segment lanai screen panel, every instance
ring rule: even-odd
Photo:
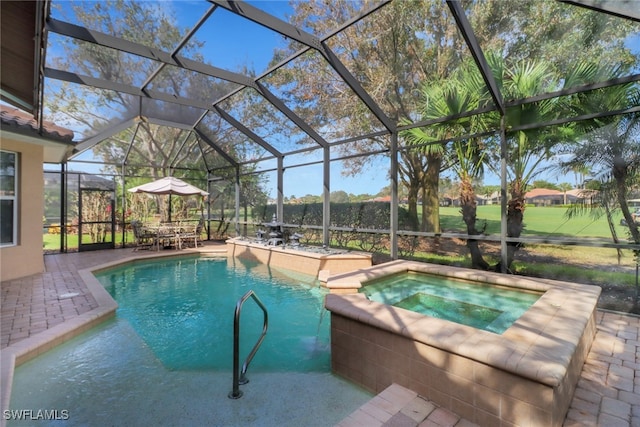
[[[426,81],[439,82],[447,79],[465,58],[470,58],[469,51],[463,39],[457,31],[457,26],[446,4],[440,1],[421,1],[392,2],[329,39],[327,43],[369,94],[389,117],[396,123],[404,119],[416,120],[415,114],[420,109],[417,97],[422,83]]]
[[[284,173],[285,182],[283,191],[288,204],[297,204],[322,203],[323,187],[323,168],[322,164],[307,164],[303,166],[287,168]],[[321,219],[312,225],[322,225]]]
[[[150,121],[158,121],[165,122],[169,126],[173,126],[187,128],[191,128],[205,112],[205,109],[191,106],[178,104],[157,99],[141,98],[140,107],[141,105],[140,114],[143,116],[149,118]]]
[[[384,130],[383,126],[362,101],[341,78],[325,59],[316,50],[309,50],[259,81],[263,84],[328,142],[357,136],[370,132]]]
[[[490,101],[486,99],[469,100],[466,109],[458,109],[459,113],[453,115],[450,108],[453,104],[448,104],[447,100],[457,99],[465,103],[466,95],[460,92],[453,96],[446,98],[440,90],[429,91],[429,96],[420,96],[422,107],[419,118],[422,125],[411,128],[407,127],[399,132],[398,145],[399,149],[415,149],[427,153],[432,145],[442,146],[456,140],[467,138],[498,138],[500,129],[500,116],[498,112],[493,110],[493,106],[486,106]],[[499,155],[499,145],[491,144],[484,147],[484,151],[489,151],[497,159]],[[437,112],[441,110],[449,112],[445,121]]]
[[[202,166],[201,154],[195,139],[191,136],[190,131],[172,127],[156,125],[151,123],[141,123],[130,146],[128,138],[113,146],[121,146],[122,156],[123,161],[126,155],[127,169],[131,172],[134,168],[151,167],[160,170],[162,175],[170,175],[172,170],[180,165],[179,167],[197,170]]]
[[[101,167],[101,171],[119,175],[122,171],[122,165],[127,159],[127,155],[130,151],[130,148],[136,134],[136,125],[133,125],[107,138],[100,143],[93,146],[86,151],[73,156],[73,160],[79,162],[88,161],[90,162],[98,159],[104,163]],[[150,162],[146,157],[143,161],[139,153],[136,150],[130,159],[140,167],[140,165],[149,165]],[[76,170],[74,166],[70,166],[70,169]]]
[[[195,176],[206,177],[207,167],[200,144],[196,135],[194,132],[184,130],[180,132],[179,141],[179,145],[173,154],[173,158],[171,162],[171,169],[178,171],[183,171],[183,174],[191,175]]]
[[[236,163],[252,162],[256,162],[264,158],[272,157],[271,153],[244,134],[224,119],[216,112],[212,112],[207,113],[197,127],[208,139],[231,157]]]
[[[289,2],[255,0],[257,1],[249,1],[245,2],[271,15],[275,16],[284,21],[288,21],[292,14],[293,10]]]
[[[218,114],[211,112],[207,112],[199,122],[195,128],[198,131],[203,133],[210,141],[224,145],[224,141],[232,142],[228,133],[228,128],[227,124]]]
[[[322,242],[323,209],[323,183],[324,177],[322,164],[308,164],[303,166],[286,169],[284,175],[284,222],[293,226],[290,230],[291,234],[295,232],[304,236],[301,240],[305,243],[318,244]]]
[[[382,188],[381,185],[389,175],[390,162],[387,153],[370,155],[342,160],[331,161],[331,169],[330,219],[331,227],[330,233],[332,245],[340,247],[373,252],[382,252],[388,242],[388,234],[383,232],[390,229],[391,209],[390,187]]]
[[[316,150],[286,156],[284,160],[284,180],[283,189],[285,208],[285,220],[289,223],[322,227],[322,206],[325,182],[323,158],[323,149]],[[321,232],[317,238],[320,240]],[[329,181],[330,186],[334,185]]]
[[[240,87],[240,85],[200,73],[171,65],[166,65],[161,70],[149,83],[148,88],[152,90],[157,90],[172,96],[182,97],[195,102],[202,106],[210,107],[213,103],[228,93]]]
[[[277,159],[270,157],[262,160],[256,161],[249,160],[242,163],[241,164],[242,169],[250,171],[260,171],[264,172],[269,171],[276,171],[278,167]]]
[[[195,39],[201,43],[197,50],[183,54],[186,58],[202,61],[208,64],[231,71],[240,72],[244,74],[257,75],[265,71],[269,66],[275,49],[284,45],[285,41],[281,35],[262,26],[241,17],[220,7],[218,7],[195,34]]]
[[[108,90],[94,88],[89,86],[61,81],[54,79],[45,78],[44,89],[44,97],[52,101],[45,103],[43,110],[43,119],[51,121],[74,132],[74,141],[83,141],[108,130],[112,127],[127,122],[139,114],[138,107],[139,103],[137,97]]]
[[[48,38],[46,61],[46,66],[53,69],[88,77],[129,86],[133,88],[141,86],[147,77],[160,63],[140,56],[66,36],[50,31]]]
[[[273,171],[267,171],[256,173],[252,173],[249,171],[243,171],[241,178],[240,191],[241,207],[240,218],[241,222],[246,220],[252,224],[247,230],[247,233],[242,232],[243,235],[247,235],[252,237],[256,236],[255,232],[259,229],[265,229],[261,224],[265,222],[271,222],[273,214],[276,213],[277,183],[277,172]],[[245,207],[247,208],[245,217]]]
[[[167,51],[172,51],[177,47],[182,37],[195,25],[198,20],[211,6],[208,2],[163,1],[159,2],[134,2],[108,3],[97,1],[80,1],[52,0],[51,17],[107,34]],[[171,30],[171,36],[166,38],[168,30]]]
[[[463,1],[471,26],[486,56],[497,53],[504,59],[504,74],[524,73],[531,74],[535,67],[543,67],[542,71],[549,79],[527,89],[504,87],[504,98],[508,100],[537,95],[562,89],[568,89],[629,75],[638,72],[640,23],[592,10],[561,2],[549,0],[536,0],[511,4],[498,2]]]
[[[224,110],[279,152],[284,153],[297,149],[318,146],[316,142],[282,112],[252,88],[246,88],[228,99],[218,104]]]
[[[321,0],[313,0],[301,2],[262,1],[262,0],[246,2],[255,7],[318,37],[322,37],[326,35],[332,30],[341,26],[364,12],[377,7],[386,1],[356,0],[341,0],[329,2]]]
[[[340,143],[332,144],[330,148],[330,157],[332,160],[346,160],[350,163],[360,168],[371,163],[368,162],[373,159],[367,159],[367,154],[379,154],[383,152],[388,152],[390,145],[389,136],[385,134],[374,137],[361,138],[354,140]],[[353,160],[348,159],[353,158]]]
[[[370,201],[383,194],[387,197],[386,201],[390,203],[390,188],[388,184],[390,177],[390,159],[388,153],[379,153],[331,161],[331,187],[332,193],[337,192],[343,192],[350,196],[348,200],[341,199],[340,202],[349,201],[357,202],[364,201]]]
[[[283,158],[283,165],[285,169],[294,168],[299,165],[316,164],[322,164],[324,157],[324,150],[318,147],[318,148],[297,153],[289,154]],[[317,194],[321,194],[322,189],[318,189]],[[319,173],[322,175],[322,172]]]
[[[221,175],[226,177],[230,177],[234,176],[234,171],[230,167],[228,161],[222,156],[214,149],[207,144],[201,140],[199,140],[199,145],[202,151],[203,158],[206,165],[207,169],[217,176]],[[221,173],[221,170],[226,171]]]

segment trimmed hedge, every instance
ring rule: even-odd
[[[360,202],[356,203],[331,203],[331,226],[367,229],[389,229],[390,211],[390,204],[383,202]],[[312,203],[310,204],[288,204],[284,206],[284,218],[277,219],[287,224],[322,226],[323,203]],[[253,210],[253,221],[258,222],[270,222],[276,211],[276,204],[256,206]],[[398,208],[399,225],[401,229],[411,229],[408,211],[402,207]]]

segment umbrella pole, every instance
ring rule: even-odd
[[[169,193],[169,197],[168,214],[168,222],[171,223],[172,205],[171,193],[170,195]]]

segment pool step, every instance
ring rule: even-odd
[[[396,426],[417,427],[426,421],[426,425],[466,427],[476,426],[477,425],[459,417],[453,413],[420,396],[416,392],[394,383],[340,422],[335,427],[387,427]]]

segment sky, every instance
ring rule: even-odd
[[[228,11],[218,9],[196,33],[198,39],[205,40],[204,53],[216,66],[231,70],[237,70],[249,65],[258,75],[267,69],[275,47],[284,47],[284,38],[278,34],[252,23],[248,27],[246,21],[239,25],[241,20]],[[388,161],[383,164],[379,162],[363,169],[358,177],[346,177],[341,174],[342,162],[333,162],[331,174],[331,191],[341,190],[354,194],[375,194],[388,184],[387,179]],[[287,197],[311,194],[318,195],[323,192],[322,168],[316,166],[287,168],[284,192]],[[191,28],[208,8],[210,4],[206,2],[179,1],[172,4],[167,2],[174,9],[166,12],[175,18],[181,28]],[[282,17],[292,11],[288,1],[252,1],[253,5],[269,13]],[[71,170],[100,173],[100,165],[76,162],[70,165]],[[270,175],[269,197],[276,197],[275,173]],[[64,51],[58,46],[54,45],[48,48],[50,55],[59,55]],[[53,18],[62,19],[66,12],[58,12],[54,9]],[[78,157],[79,160],[93,160],[89,152]],[[69,6],[71,2],[58,2],[63,9]],[[314,157],[301,162],[314,161]],[[51,170],[50,166],[44,168]]]
[[[284,41],[283,37],[256,24],[246,25],[246,20],[239,26],[240,18],[225,10],[216,10],[213,15],[196,34],[197,39],[205,41],[203,53],[217,66],[235,71],[246,64],[260,75],[271,59],[274,47],[283,45]],[[388,185],[389,159],[379,158],[360,171],[357,177],[346,177],[341,172],[342,162],[332,162],[331,179],[331,191],[341,190],[354,194],[375,194]],[[310,194],[318,195],[322,193],[322,168],[317,166],[286,169],[284,194],[288,197]],[[181,28],[191,28],[209,7],[210,3],[202,1],[179,1],[172,4],[168,2],[164,4],[175,8],[167,13],[175,19]],[[257,7],[277,16],[283,17],[292,11],[288,1],[258,1],[249,2]],[[540,178],[556,183],[567,182],[574,184],[574,178],[555,174],[547,174]],[[485,185],[499,185],[500,179],[494,174],[488,173],[485,177]],[[270,196],[275,197],[275,180],[271,179]],[[640,36],[628,42],[634,46],[640,45]],[[82,168],[97,172],[97,166],[88,166]],[[60,2],[63,8],[68,6],[70,2]]]

